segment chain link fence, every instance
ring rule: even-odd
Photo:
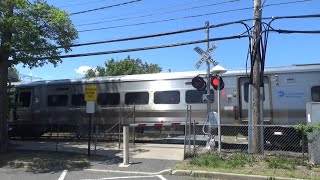
[[[221,150],[219,147],[218,125],[210,126],[204,123],[195,124],[189,121],[185,129],[186,130],[185,145],[185,158],[197,156],[202,154],[215,152],[238,153],[244,153],[266,155],[285,155],[299,157],[303,159],[307,158],[313,162],[320,162],[320,132],[316,131],[307,133],[303,133],[297,130],[295,126],[279,125],[258,125],[251,127],[247,125],[222,124],[220,125],[221,131]],[[252,128],[252,136],[250,136],[250,128]]]
[[[87,153],[91,155],[108,154],[109,150],[120,152],[122,141],[122,137],[123,125],[134,122],[135,111],[134,106],[126,107],[119,107],[117,113],[113,118],[114,124],[107,123],[105,124],[101,123],[98,118],[93,115],[91,124],[89,124],[89,114],[88,117],[88,122],[84,121],[74,124],[64,122],[64,123],[55,122],[43,123],[19,123],[9,122],[9,135],[12,145],[18,145],[14,147],[19,147],[19,145],[28,150],[36,150],[55,151],[81,153]]]

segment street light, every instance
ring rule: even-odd
[[[221,152],[221,131],[220,114],[220,82],[218,82],[218,90],[217,88],[218,94],[218,121],[217,119],[218,127],[218,151]],[[220,65],[216,65],[212,70],[211,68],[211,73],[216,75],[218,79],[219,81],[220,79],[220,75],[226,72],[227,72],[227,70],[221,66]]]

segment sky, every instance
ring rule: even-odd
[[[77,12],[120,4],[125,4],[80,14],[70,15],[72,21],[79,33],[79,37],[74,43],[81,43],[116,39],[154,34],[174,31],[192,28],[203,27],[206,21],[211,25],[235,21],[253,17],[253,0],[136,0],[47,0],[48,3],[61,9],[71,14]],[[98,66],[104,66],[104,63],[112,58],[119,60],[123,59],[129,55],[133,58],[139,58],[144,62],[158,64],[162,67],[163,72],[177,72],[201,70],[206,70],[205,63],[198,69],[194,66],[201,58],[193,49],[199,47],[206,51],[206,43],[176,47],[94,56],[66,58],[56,68],[51,64],[31,69],[25,68],[20,64],[16,66],[23,81],[84,78],[84,70]],[[265,67],[288,66],[295,64],[305,64],[320,63],[320,34],[280,34],[272,32],[269,35]],[[205,30],[193,32],[153,38],[78,47],[73,48],[67,55],[108,51],[154,46],[187,42],[207,39]],[[234,69],[245,68],[249,43],[247,38],[210,42],[210,46],[214,43],[217,47],[212,54],[213,59],[226,69]],[[320,0],[261,0],[264,4],[261,16],[266,17],[319,14]],[[310,19],[287,19],[274,21],[271,26],[275,29],[304,30],[320,30],[320,17]],[[217,28],[210,29],[209,38],[216,38],[243,34],[246,30],[243,25],[236,24]],[[252,26],[253,22],[248,20],[247,25]],[[281,5],[271,5],[277,3],[284,3]],[[177,19],[169,21],[162,20]],[[99,28],[104,30],[93,30]],[[204,15],[197,17],[191,16]]]

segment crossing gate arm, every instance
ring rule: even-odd
[[[129,127],[153,127],[151,126],[156,127],[172,126],[180,126],[189,125],[189,123],[181,122],[173,122],[169,123],[143,123],[129,124]],[[197,121],[195,124],[199,124]],[[193,123],[190,124],[193,125]]]

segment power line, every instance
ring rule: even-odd
[[[253,9],[253,7],[251,6],[249,7],[242,8],[227,10],[221,11],[203,14],[194,15],[181,17],[177,18],[173,18],[160,20],[152,21],[137,23],[122,25],[105,27],[101,28],[86,29],[78,31],[79,32],[88,32],[104,30],[120,28],[124,27],[141,26],[139,25],[153,24],[157,23],[173,21],[185,19],[194,18],[205,16],[220,14],[228,13],[233,12]],[[311,0],[297,0],[295,1],[291,1],[287,2],[279,3],[266,4],[264,7],[272,6],[285,5],[289,4],[300,3],[309,1],[313,1]]]
[[[249,37],[248,35],[238,35],[234,36],[231,36],[218,38],[214,38],[202,40],[186,42],[173,44],[169,44],[156,46],[152,46],[140,48],[126,49],[110,51],[97,52],[91,53],[76,54],[68,55],[57,56],[57,58],[73,58],[77,57],[94,56],[99,55],[114,54],[118,53],[131,52],[147,50],[157,49],[173,47],[183,46],[187,45],[196,44],[202,43],[210,41],[217,41],[233,39],[238,39],[242,38]],[[35,58],[35,60],[41,60],[52,59],[49,57],[43,57],[39,58]]]
[[[127,16],[139,14],[144,14],[149,12],[153,12],[165,9],[165,10],[170,9],[170,7],[166,7],[164,8],[152,9],[148,11],[140,12],[131,13],[127,14],[123,14],[119,16],[120,15],[114,16],[109,16],[101,18],[99,18],[87,21],[85,20],[79,20],[82,22],[87,22],[100,20],[104,19],[115,18],[120,18],[124,16]],[[191,2],[193,3],[185,3],[175,4],[173,5],[179,7],[188,5],[193,4],[195,4],[195,2]]]
[[[284,5],[293,4],[305,2],[312,1],[314,0],[296,0],[294,1],[284,2],[280,3],[276,3],[268,4],[264,5],[264,7],[273,6]]]
[[[166,32],[154,34],[145,35],[141,36],[132,37],[117,39],[107,40],[103,41],[99,41],[83,43],[76,44],[69,46],[71,47],[75,47],[92,45],[110,43],[117,42],[134,40],[145,39],[149,38],[165,36],[177,34],[192,32],[209,28],[209,29],[214,28],[225,26],[233,24],[244,24],[244,22],[249,21],[254,19],[244,19],[242,20],[241,20],[230,22],[213,25],[206,27],[206,26],[180,30],[176,31]],[[62,47],[58,47],[56,48],[60,48]]]
[[[254,20],[255,19],[244,19],[242,20],[241,20],[217,24],[206,27],[206,26],[180,30],[168,32],[159,33],[140,36],[131,37],[125,38],[115,39],[100,41],[89,42],[76,44],[71,45],[70,47],[77,47],[84,46],[101,44],[117,42],[134,40],[145,39],[149,38],[165,36],[177,34],[186,33],[195,31],[202,30],[209,28],[209,29],[214,28],[230,25],[235,24],[242,24],[246,27],[247,31],[245,33],[239,34],[242,35],[248,32],[248,36],[251,29],[247,24],[243,22]],[[266,23],[267,26],[271,29],[275,31],[270,25],[272,21],[284,19],[303,18],[320,18],[320,14],[309,14],[311,15],[306,15],[288,16],[268,17],[264,17],[261,19],[266,20],[271,19],[271,20],[268,24]],[[64,48],[61,46],[57,46],[59,47],[54,47],[57,48]],[[23,50],[26,51],[28,50]]]
[[[101,10],[109,8],[121,6],[129,4],[136,3],[141,1],[143,0],[132,0],[134,1],[130,1],[123,3],[121,3],[113,5],[106,6],[98,8],[88,10],[76,12],[74,13],[69,14],[71,15],[75,15],[91,12]]]
[[[158,23],[163,22],[174,21],[184,19],[194,18],[199,17],[211,15],[227,13],[239,11],[252,9],[254,7],[245,7],[247,8],[243,8],[228,10],[222,11],[210,13],[196,15],[186,16],[178,18],[164,19],[163,20],[151,21],[139,23],[129,24],[125,25],[113,26],[101,28],[89,29],[81,30],[77,32],[86,32],[97,31],[111,29],[119,28],[124,27],[136,26],[150,24]]]
[[[93,1],[84,3],[72,4],[68,5],[58,6],[60,8],[67,7],[71,7],[84,5],[96,3],[105,1],[107,0],[96,0],[98,1]]]
[[[280,16],[272,17],[273,21],[275,20],[286,19],[290,19],[305,18],[320,18],[320,14],[311,14],[307,15],[303,15],[287,16]]]
[[[284,34],[291,34],[295,33],[296,34],[320,34],[320,30],[314,30],[310,31],[302,30],[290,30],[276,29],[278,30],[274,29],[269,30],[268,31],[281,33]]]
[[[230,1],[225,1],[221,2],[208,4],[206,5],[196,6],[185,8],[174,10],[162,12],[146,14],[146,15],[133,16],[124,18],[120,18],[111,20],[106,20],[97,22],[81,24],[75,26],[80,26],[93,25],[100,24],[108,22],[121,21],[125,20],[141,18],[148,17],[156,15],[167,14],[178,12],[184,11],[197,9],[207,7],[220,5],[228,3],[232,3],[240,0],[228,0]]]
[[[98,41],[82,43],[74,44],[68,47],[76,47],[93,45],[109,43],[126,41],[144,39],[158,37],[171,35],[185,33],[192,32],[200,30],[215,28],[221,27],[234,24],[242,24],[246,26],[247,29],[246,34],[250,29],[247,28],[249,26],[243,22],[254,20],[252,19],[244,19],[242,20],[234,21],[230,22],[222,23],[208,26],[198,27],[187,29],[180,30],[168,32],[164,32],[155,34],[152,34],[140,36],[131,37],[116,39],[106,40],[102,41]],[[62,46],[58,46],[54,48],[65,48]],[[239,35],[242,35],[246,33],[243,33]],[[27,50],[21,50],[24,51],[29,51]]]

